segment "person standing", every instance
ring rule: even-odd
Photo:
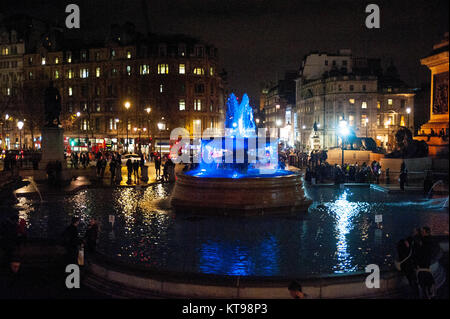
[[[95,253],[99,229],[98,225],[95,218],[91,218],[89,222],[89,225],[86,231],[85,238],[84,236],[84,241],[86,245],[87,251],[90,253]]]
[[[160,172],[161,164],[161,159],[159,155],[157,154],[154,159],[155,169],[156,175],[156,179],[159,179],[160,178],[161,170]]]
[[[131,180],[132,176],[133,164],[130,158],[129,158],[126,163],[128,176],[127,184],[131,184],[132,181]]]
[[[136,184],[139,184],[139,164],[138,160],[134,160],[133,165],[133,171],[134,179]]]
[[[402,162],[400,173],[399,180],[400,184],[400,188],[403,192],[405,190],[404,187],[404,186],[406,182],[407,176],[407,172],[405,162]]]
[[[114,157],[111,160],[109,165],[111,177],[111,185],[113,185],[115,180],[116,168],[116,161]]]
[[[80,242],[78,235],[78,227],[80,221],[78,217],[73,217],[70,225],[66,229],[63,234],[63,245],[66,250],[66,264],[78,264],[78,246]]]

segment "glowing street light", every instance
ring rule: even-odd
[[[164,124],[161,122],[160,121],[157,125],[158,128],[160,132],[160,142],[159,140],[160,148],[160,156],[162,156],[162,152],[161,150],[162,144],[161,146],[162,136],[162,131],[164,127]]]
[[[126,148],[126,152],[128,153],[129,142],[128,125],[129,120],[128,116],[128,112],[127,113],[127,118],[126,129],[127,133]],[[128,101],[127,100],[124,104],[124,108],[125,107],[127,111],[130,109],[131,105],[132,104]]]
[[[407,116],[407,125],[409,129],[409,114],[411,113],[411,109],[409,106],[406,110]]]
[[[19,146],[21,150],[22,148],[22,136],[21,131],[24,125],[24,122],[23,121],[19,121],[17,124],[17,126],[19,130],[20,145]]]

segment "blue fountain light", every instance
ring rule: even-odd
[[[253,114],[253,110],[249,103],[248,95],[244,94],[240,103],[234,94],[230,94],[227,103],[227,108],[225,122],[225,133],[223,137],[208,139],[202,139],[200,148],[201,158],[199,165],[194,169],[186,172],[186,175],[201,177],[230,178],[263,177],[273,177],[287,175],[292,173],[278,167],[278,139],[267,139],[265,135],[258,137],[257,130]]]

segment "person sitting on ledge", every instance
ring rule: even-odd
[[[292,298],[297,299],[305,299],[309,297],[302,291],[302,287],[298,282],[294,281],[292,281],[288,287],[288,289]]]

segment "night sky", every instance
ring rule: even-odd
[[[431,52],[433,44],[439,41],[449,29],[448,0],[390,0],[386,1],[336,0],[297,1],[293,0],[147,0],[151,31],[157,33],[182,33],[198,37],[218,47],[222,66],[227,70],[230,89],[239,94],[248,92],[252,105],[257,105],[262,84],[282,78],[285,71],[298,69],[305,54],[314,51],[336,52],[339,48],[350,48],[356,56],[381,57],[385,66],[392,58],[398,68],[402,79],[415,88],[428,79],[429,72],[426,67],[420,65],[419,59]],[[81,11],[81,28],[78,34],[89,39],[103,39],[111,23],[133,22],[138,30],[145,33],[144,16],[140,0],[74,0],[67,1],[19,0],[1,0],[0,11],[3,15],[23,13],[63,24],[66,17],[65,6],[70,3],[79,4]],[[371,3],[379,4],[381,11],[381,29],[365,29],[365,6]]]

